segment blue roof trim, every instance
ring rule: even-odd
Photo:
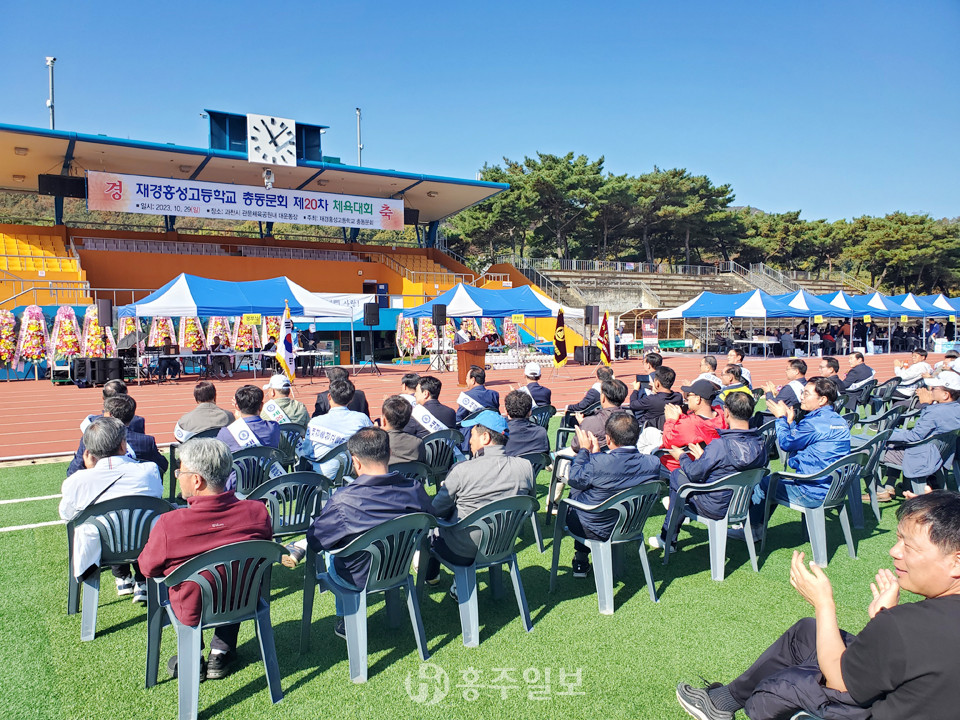
[[[208,114],[213,113],[217,113],[223,115],[227,115],[246,118],[247,113],[239,113],[210,109],[204,109],[203,112]],[[295,119],[294,122],[299,125],[307,127],[325,129],[323,130],[330,129],[330,126],[301,122]],[[260,114],[266,115],[266,113],[257,113]]]
[[[118,146],[139,149],[178,153],[224,159],[248,160],[245,153],[197,148],[172,144],[130,140],[98,135],[94,135],[14,125],[0,123],[0,130],[58,139]],[[498,192],[510,188],[509,184],[453,178],[435,175],[421,174],[321,162],[299,160],[297,167],[317,169],[321,171],[334,170],[356,174],[375,175],[422,182],[430,182],[488,188]]]

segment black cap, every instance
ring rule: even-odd
[[[709,402],[713,401],[717,394],[716,386],[711,382],[704,379],[694,381],[691,386],[682,386],[681,391],[686,395],[691,393],[695,394]]]

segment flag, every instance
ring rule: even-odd
[[[609,366],[611,363],[611,349],[609,333],[609,322],[608,313],[604,312],[603,319],[600,328],[597,340],[597,344],[601,352],[601,360],[603,364]]]
[[[554,363],[555,367],[563,366],[567,360],[567,353],[565,333],[564,318],[562,309],[558,309],[554,339]]]
[[[287,302],[285,300],[285,309],[282,322],[281,339],[277,346],[275,359],[279,367],[292,383],[295,376],[295,355],[293,333],[293,323]]]

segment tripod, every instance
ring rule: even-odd
[[[382,374],[375,360],[373,331],[372,326],[368,326],[370,337],[370,357],[369,361],[365,362],[356,370],[355,375],[360,374],[366,367],[372,374],[381,375]]]

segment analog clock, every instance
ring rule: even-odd
[[[247,135],[248,161],[252,163],[291,166],[296,166],[296,147],[295,124],[294,120],[256,114],[247,114]]]

